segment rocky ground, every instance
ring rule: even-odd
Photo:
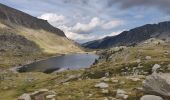
[[[158,40],[151,39],[142,43],[137,46],[133,47],[117,47],[106,50],[96,52],[100,55],[100,59],[96,61],[94,65],[90,68],[86,69],[74,70],[69,70],[61,72],[55,72],[50,74],[38,73],[14,73],[10,71],[6,70],[1,70],[0,76],[0,89],[3,91],[0,91],[0,100],[13,100],[17,99],[22,100],[169,100],[170,94],[170,73],[170,43],[166,41]]]

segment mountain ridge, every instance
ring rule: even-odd
[[[128,31],[125,31],[119,34],[119,35],[108,37],[106,37],[102,39],[88,42],[83,44],[84,47],[89,48],[96,49],[109,48],[115,46],[127,46],[136,44],[151,38],[166,39],[170,37],[170,21],[164,21],[166,22],[161,22],[157,24],[148,24],[138,27],[135,28]]]
[[[0,3],[0,14],[1,12],[0,16],[1,22],[5,22],[3,23],[10,25],[12,23],[14,24],[23,26],[28,28],[39,29],[43,29],[50,32],[55,33],[58,35],[62,36],[66,37],[65,36],[64,32],[59,29],[54,27],[47,22],[46,20],[40,19],[37,18],[30,15],[26,13],[15,9],[7,6],[3,4]]]

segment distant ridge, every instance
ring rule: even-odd
[[[166,39],[170,38],[170,21],[164,21],[166,22],[161,22],[157,24],[149,24],[139,27],[132,29],[128,31],[125,31],[116,36],[107,37],[102,39],[88,42],[83,44],[83,46],[87,48],[96,49],[109,48],[115,46],[126,46],[136,44],[151,38]]]

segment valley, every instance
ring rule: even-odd
[[[170,100],[170,34],[170,21],[161,22],[157,24],[149,24],[126,31],[123,32],[115,36],[106,37],[102,39],[88,42],[81,45],[68,38],[62,30],[54,27],[45,20],[37,18],[15,9],[2,4],[0,4],[0,100]],[[19,71],[17,71],[16,67],[20,67]]]

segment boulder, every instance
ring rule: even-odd
[[[170,97],[170,74],[157,74],[155,73],[151,75],[146,77],[145,81],[143,83],[143,91],[148,94],[155,95],[157,95],[168,98]]]
[[[118,89],[116,94],[116,98],[125,99],[126,100],[128,97],[129,96],[125,94],[127,94],[124,90]]]
[[[141,97],[140,100],[163,100],[160,96],[150,95],[145,95]]]
[[[146,56],[145,59],[147,60],[149,60],[153,57],[149,56]]]
[[[152,72],[157,72],[157,71],[161,66],[159,64],[155,64],[152,68]]]
[[[31,100],[31,98],[29,94],[26,93],[22,94],[19,98],[19,100]]]
[[[95,87],[103,89],[106,88],[108,88],[110,86],[106,83],[102,82],[100,83],[95,85]]]

